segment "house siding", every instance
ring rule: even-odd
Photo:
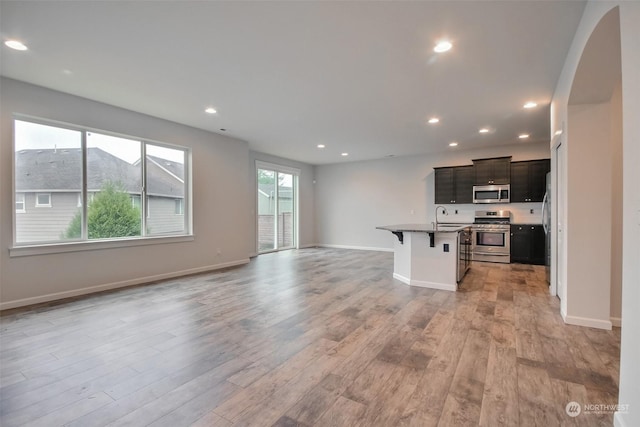
[[[78,193],[73,193],[65,192],[63,193],[51,192],[51,207],[36,207],[36,193],[31,192],[25,193],[25,212],[16,212],[16,242],[23,243],[60,240],[72,219],[78,210]]]
[[[51,192],[51,207],[36,207],[36,193],[28,191],[25,195],[25,212],[16,212],[16,243],[27,243],[42,242],[63,240],[63,235],[75,215],[80,209],[78,205],[79,192]],[[184,215],[175,214],[175,198],[149,196],[149,207],[150,215],[147,219],[147,229],[150,235],[160,235],[184,233],[185,229]]]
[[[157,197],[149,196],[149,216],[147,219],[147,232],[151,235],[185,233],[185,227],[184,214],[175,214],[175,198]]]

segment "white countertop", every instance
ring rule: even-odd
[[[456,233],[471,226],[468,224],[439,224],[435,227],[431,224],[401,224],[375,227],[378,229],[394,232],[408,232],[445,233]]]

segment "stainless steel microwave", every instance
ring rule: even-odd
[[[473,186],[473,203],[477,204],[488,203],[510,203],[510,185],[506,185],[491,185]]]

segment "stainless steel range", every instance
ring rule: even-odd
[[[476,211],[474,223],[472,226],[473,238],[472,253],[473,251],[473,261],[478,261],[502,263],[510,263],[510,211],[506,210],[488,211]]]

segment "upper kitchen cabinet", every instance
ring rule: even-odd
[[[501,157],[499,158],[483,159],[473,160],[473,165],[475,174],[474,185],[483,185],[506,184],[510,184],[511,162],[511,157]]]
[[[460,167],[449,167],[435,168],[435,204],[472,204],[474,172],[473,166],[462,166]]]
[[[543,160],[524,161],[511,163],[511,194],[510,196],[511,202],[542,202],[546,188],[546,175],[550,170],[550,159],[541,159]]]

